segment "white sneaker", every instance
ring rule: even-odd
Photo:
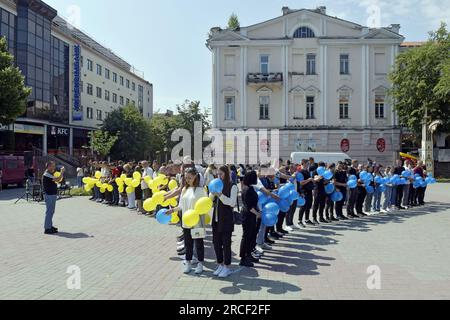
[[[184,248],[184,241],[179,241],[181,242],[177,242],[177,247],[183,246]]]
[[[203,265],[200,261],[195,269],[195,274],[199,274],[203,273]]]
[[[286,226],[285,229],[286,231],[291,232],[295,230],[290,226]]]
[[[181,251],[185,248],[184,244],[182,245],[177,245],[177,251]]]
[[[382,209],[380,212],[383,213],[387,213],[387,210]]]
[[[191,264],[194,264],[192,265],[197,264],[199,263],[199,262],[197,258],[198,257],[193,257],[192,261],[191,259]]]
[[[272,246],[268,245],[270,244],[265,243],[260,247],[264,250],[272,250]]]
[[[302,228],[298,225],[295,224],[291,227],[295,230],[299,230]]]
[[[190,273],[192,270],[192,264],[188,262],[185,262],[184,267],[184,271],[182,271],[186,274]]]
[[[226,278],[232,274],[232,272],[228,267],[224,266],[220,274],[219,273],[219,278]]]
[[[262,246],[257,245],[256,248],[255,248],[258,254],[263,254],[264,252],[264,250]]]
[[[213,274],[215,276],[219,276],[223,270],[224,266],[223,265],[219,265]]]

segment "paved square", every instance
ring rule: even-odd
[[[45,236],[42,227],[45,205],[22,201],[13,205],[19,191],[12,189],[0,193],[0,299],[272,299],[450,299],[450,184],[435,184],[427,192],[426,207],[297,231],[277,243],[272,251],[267,253],[255,269],[237,269],[237,255],[242,227],[237,227],[233,238],[234,266],[238,271],[224,281],[213,277],[212,270],[215,266],[210,236],[206,243],[206,272],[200,276],[182,274],[182,265],[175,251],[177,227],[160,225],[153,219],[139,215],[124,208],[112,208],[91,202],[86,197],[58,200],[54,222],[61,232],[56,236]],[[81,271],[81,290],[67,290],[68,266],[78,266]],[[368,290],[367,283],[369,266],[377,266],[381,273],[381,290]]]

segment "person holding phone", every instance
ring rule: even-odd
[[[49,235],[58,233],[58,229],[53,226],[53,217],[55,212],[57,196],[57,184],[64,180],[64,175],[65,169],[63,166],[60,170],[60,176],[55,175],[56,171],[56,166],[55,162],[51,161],[46,164],[46,170],[43,175],[42,182],[43,184],[44,198],[46,206],[44,229],[45,229],[44,233]]]

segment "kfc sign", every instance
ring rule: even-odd
[[[65,128],[53,126],[51,126],[50,130],[50,134],[53,136],[68,136],[70,135],[70,131],[69,128]]]

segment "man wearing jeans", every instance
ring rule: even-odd
[[[58,229],[53,226],[53,221],[52,221],[55,210],[56,203],[57,197],[57,183],[60,183],[64,178],[64,174],[65,168],[61,168],[61,173],[59,177],[55,177],[56,167],[55,162],[51,161],[46,164],[46,170],[43,176],[43,186],[44,196],[46,207],[44,228],[45,230],[45,234],[54,234],[58,232]]]

